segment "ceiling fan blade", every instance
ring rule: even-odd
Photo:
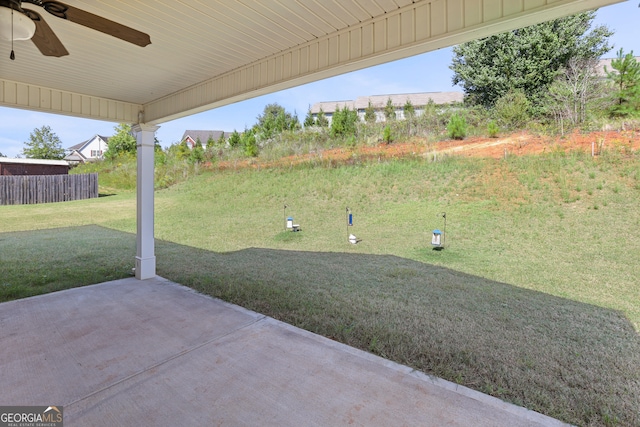
[[[34,21],[36,28],[34,35],[31,39],[35,45],[43,55],[48,56],[60,57],[69,55],[69,53],[50,27],[42,18],[38,13],[28,9],[23,9],[26,15]]]
[[[46,11],[56,16],[104,33],[136,45],[143,47],[151,43],[149,35],[113,21],[60,2],[51,0],[43,0],[41,5]]]

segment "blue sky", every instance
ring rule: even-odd
[[[452,73],[449,67],[452,56],[451,47],[432,52],[350,73],[267,95],[162,124],[156,134],[162,146],[166,147],[179,140],[186,129],[207,130],[241,131],[246,127],[252,126],[267,104],[278,103],[290,112],[296,112],[302,122],[310,104],[322,101],[354,100],[357,96],[462,90],[451,85]],[[108,136],[113,134],[116,123],[97,121],[0,107],[0,153],[10,157],[18,156],[33,129],[48,125],[60,139],[64,148],[77,144],[98,134]],[[615,32],[610,41],[615,47],[606,57],[613,57],[620,46],[627,52],[633,50],[636,56],[640,56],[640,31],[637,26],[640,21],[640,10],[637,0],[633,0],[599,9],[594,24],[607,26]]]

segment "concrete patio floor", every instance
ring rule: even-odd
[[[250,311],[197,293],[188,288],[159,277],[149,280],[124,279],[0,304],[0,405],[55,405],[64,406],[64,426],[343,426],[560,426],[559,421],[441,379],[431,377],[403,366]]]

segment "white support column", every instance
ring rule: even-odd
[[[131,127],[136,136],[137,142],[137,247],[135,266],[135,277],[140,280],[152,278],[156,276],[156,262],[154,244],[154,159],[155,131],[160,127],[144,124],[138,124]]]

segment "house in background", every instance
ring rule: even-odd
[[[339,109],[342,110],[346,108],[350,110],[355,110],[355,101],[351,100],[345,101],[332,101],[320,102],[316,103],[311,107],[311,111],[312,117],[316,120],[321,109],[326,119],[331,123],[333,114]]]
[[[67,151],[69,152],[64,159],[65,160],[72,164],[82,163],[102,159],[108,148],[108,137],[96,135],[88,140],[68,148]]]
[[[208,139],[211,139],[216,142],[222,137],[226,139],[230,133],[218,130],[186,130],[182,136],[181,143],[185,142],[190,149],[194,148],[199,139],[203,147],[206,147]]]
[[[601,79],[607,79],[607,72],[612,72],[617,73],[617,71],[612,68],[611,63],[614,60],[618,57],[614,58],[601,58],[598,62],[596,66],[595,72],[597,77]],[[634,56],[635,60],[640,64],[640,56]]]
[[[414,108],[416,116],[422,114],[426,105],[431,101],[437,105],[443,105],[459,103],[463,102],[464,96],[463,92],[428,92],[426,93],[417,93],[363,96],[359,97],[354,101],[335,101],[321,102],[314,104],[311,108],[311,113],[315,120],[317,117],[321,108],[330,124],[332,116],[338,108],[343,109],[347,107],[352,110],[357,110],[360,120],[364,120],[365,111],[370,101],[375,110],[377,122],[385,122],[384,108],[390,98],[395,110],[397,119],[404,119],[404,106],[409,100]]]
[[[372,96],[358,97],[355,102],[355,107],[361,120],[364,120],[365,113],[370,101],[375,110],[376,116],[376,121],[381,122],[386,120],[384,110],[389,99],[390,99],[395,110],[396,119],[404,120],[404,107],[409,100],[412,105],[416,116],[421,115],[428,104],[432,102],[436,105],[448,105],[464,102],[464,93],[453,91],[451,92],[435,92],[406,94],[386,95],[376,95]]]

